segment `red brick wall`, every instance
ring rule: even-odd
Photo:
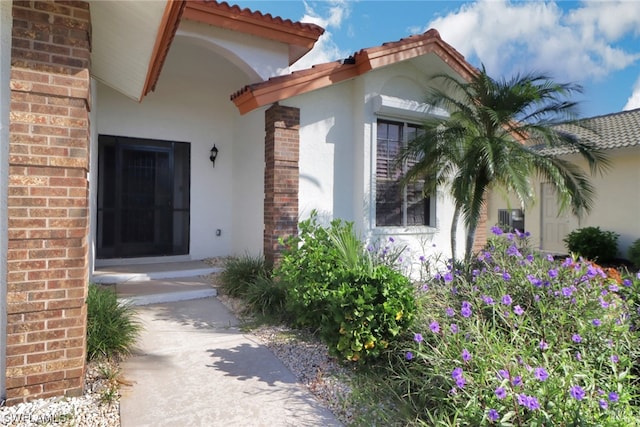
[[[485,202],[482,208],[481,215],[477,225],[474,243],[473,248],[472,246],[473,253],[477,253],[484,248],[487,242],[487,225],[488,217],[486,196],[485,198]]]
[[[89,124],[88,112],[89,94],[90,20],[88,3],[80,1],[13,1],[13,8],[9,175],[8,210],[7,355],[7,403],[11,404],[26,400],[57,395],[76,395],[82,393],[85,364],[86,324],[86,298],[88,275],[88,206]]]
[[[264,254],[267,262],[277,263],[282,249],[278,239],[297,234],[298,214],[299,165],[299,109],[275,104],[265,112],[265,180],[264,222]]]

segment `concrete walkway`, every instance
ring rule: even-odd
[[[139,351],[123,364],[123,377],[133,385],[122,387],[121,422],[123,427],[168,426],[340,426],[340,422],[326,409],[321,407],[311,394],[298,383],[292,373],[266,348],[240,330],[238,321],[216,297],[210,297],[183,301],[139,306],[139,315],[145,329],[141,337]]]

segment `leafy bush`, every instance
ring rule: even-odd
[[[563,239],[569,251],[590,260],[606,263],[616,258],[618,250],[617,241],[620,234],[610,231],[604,231],[597,227],[585,227],[571,232]]]
[[[636,268],[640,268],[640,239],[638,239],[629,247],[628,251],[628,255],[629,259],[633,264]]]
[[[135,319],[135,307],[129,304],[118,302],[115,291],[91,283],[88,288],[87,307],[87,359],[91,360],[103,357],[107,358],[130,354],[142,328],[141,324]]]
[[[239,257],[233,257],[226,260],[224,264],[224,269],[220,276],[220,282],[222,291],[226,294],[232,297],[242,297],[246,294],[254,281],[259,277],[268,277],[268,270],[263,256],[253,256],[246,254]]]
[[[415,307],[413,287],[407,278],[389,266],[375,261],[354,233],[352,224],[336,220],[327,227],[319,226],[316,215],[300,223],[300,235],[289,241],[280,265],[275,275],[287,288],[286,308],[289,315],[297,326],[317,328],[333,354],[347,360],[365,362],[378,356],[383,349],[387,347],[390,340],[410,325]]]
[[[623,426],[636,425],[639,413],[633,400],[640,390],[634,378],[634,365],[638,357],[638,332],[632,324],[637,316],[631,290],[640,288],[640,279],[626,279],[621,283],[609,278],[598,266],[569,257],[560,263],[536,253],[530,253],[512,233],[491,239],[487,250],[480,253],[470,278],[452,269],[442,272],[429,283],[419,301],[419,309],[413,332],[407,336],[404,343],[395,343],[387,378],[394,392],[420,422],[430,425],[480,426],[485,425],[548,426]]]

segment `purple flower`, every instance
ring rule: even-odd
[[[558,275],[558,270],[556,269],[550,269],[548,272],[549,277],[552,278],[556,278]]]
[[[420,333],[416,333],[415,335],[414,333],[414,341],[418,343],[421,343],[423,341],[423,337]]]
[[[523,394],[519,394],[518,397],[518,404],[527,408],[530,410],[536,410],[540,408],[539,402],[538,401],[536,397]]]
[[[527,277],[528,281],[533,285],[537,287],[539,287],[542,285],[542,281],[534,276],[535,275],[528,274]]]
[[[576,352],[575,355],[576,360],[581,361],[582,359],[581,354],[580,352]]]
[[[506,254],[509,256],[521,258],[522,256],[522,255],[516,246],[517,245],[512,245],[507,249]]]
[[[511,279],[511,275],[507,272],[504,272],[502,275],[503,280],[508,281]]]
[[[549,253],[546,257],[547,261],[552,262],[554,261],[554,257],[550,254]]]
[[[614,292],[618,292],[619,290],[619,288],[617,284],[612,284],[608,286],[609,291]]]
[[[463,301],[462,304],[461,311],[461,315],[466,318],[470,317],[472,313],[471,306],[471,304],[467,301]]]
[[[571,397],[577,400],[583,400],[585,396],[585,392],[580,386],[576,385],[571,387],[569,392]]]
[[[576,343],[578,343],[582,342],[582,337],[578,334],[573,334],[572,337],[572,341]]]
[[[463,377],[465,376],[461,376],[457,378],[456,379],[456,384],[459,388],[463,389],[466,383],[466,379]]]
[[[424,255],[422,255],[419,257],[419,261],[422,263],[425,262],[426,259]]]
[[[470,353],[467,349],[463,349],[461,355],[463,361],[468,362],[472,357]]]
[[[608,400],[611,402],[616,402],[619,400],[619,396],[618,393],[614,392],[610,392],[608,395]]]
[[[414,356],[412,352],[411,351],[407,351],[405,355],[406,360],[408,360],[408,361],[412,360]]]
[[[502,387],[500,387],[495,390],[495,394],[498,399],[502,399],[506,398],[507,394],[505,389]]]
[[[539,344],[539,348],[542,350],[544,350],[548,349],[548,343],[541,339]]]
[[[434,333],[436,333],[436,334],[440,332],[440,326],[438,322],[436,321],[432,321],[429,326],[430,330]]]
[[[482,298],[483,302],[488,305],[490,305],[494,304],[494,301],[492,297],[485,295],[483,295]]]
[[[603,410],[607,410],[608,408],[608,403],[607,401],[603,399],[599,399],[599,407]]]
[[[601,325],[601,323],[600,319],[596,319],[598,318],[592,320],[592,324],[597,327]]]
[[[573,293],[573,289],[569,287],[563,287],[562,290],[562,295],[566,297],[571,297]]]
[[[570,266],[573,262],[572,258],[568,257],[561,263],[562,267],[566,268]]]
[[[494,409],[490,409],[488,413],[488,419],[493,422],[497,421],[499,418],[500,417],[498,412]]]
[[[395,241],[393,237],[389,237],[389,242],[393,243]]]
[[[517,376],[513,378],[512,383],[513,386],[516,387],[522,386],[523,382],[522,383],[522,378],[521,376]]]
[[[520,305],[516,305],[514,308],[514,313],[519,316],[522,316],[520,315],[524,314],[524,310],[522,309]]]
[[[451,272],[447,272],[444,276],[444,279],[445,283],[449,283],[449,282],[453,281],[453,274]]]
[[[521,258],[522,258],[522,255],[518,249],[519,248],[515,245],[512,245],[507,248],[507,255],[516,257]]]
[[[534,370],[534,377],[538,380],[542,382],[544,382],[548,377],[549,376],[547,371],[542,367],[536,367]]]
[[[452,317],[455,315],[455,311],[451,307],[447,307],[445,311],[447,316]]]
[[[511,305],[512,303],[512,299],[510,295],[508,294],[507,294],[503,296],[501,302],[502,300],[502,304],[507,305]]]
[[[632,286],[632,281],[628,279],[624,279],[623,281],[623,285],[626,287],[628,287]]]
[[[504,379],[508,379],[510,378],[510,374],[508,370],[502,369],[498,371],[499,376]]]
[[[619,361],[619,356],[614,354],[615,355],[612,355],[610,359],[612,363],[618,363]]]
[[[456,334],[458,332],[458,328],[457,324],[453,323],[451,324],[450,325],[450,331],[454,334]]]
[[[498,226],[493,226],[491,229],[492,233],[497,236],[502,235],[503,233],[502,229]]]

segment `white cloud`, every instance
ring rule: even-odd
[[[443,39],[449,43],[470,59],[476,59],[484,63],[490,73],[497,75],[509,75],[519,71],[532,71],[548,73],[557,80],[582,81],[601,78],[614,71],[621,70],[640,60],[640,50],[626,51],[613,43],[630,34],[640,36],[640,8],[637,3],[628,1],[584,2],[576,9],[567,14],[555,2],[513,2],[506,0],[482,0],[477,2],[463,5],[458,11],[432,21],[428,26],[438,29]]]
[[[627,102],[623,108],[623,110],[630,110],[638,108],[640,108],[640,76],[637,81],[635,83],[633,90],[633,92],[629,98],[628,98]]]
[[[320,12],[313,8],[309,3],[305,2],[305,15],[299,20],[302,22],[313,23],[324,28],[325,32],[316,43],[313,49],[292,66],[291,70],[309,69],[312,65],[329,62],[348,56],[350,54],[341,50],[333,40],[331,30],[340,28],[342,24],[348,17],[350,13],[350,6],[348,0],[331,0],[320,4],[324,9]]]

